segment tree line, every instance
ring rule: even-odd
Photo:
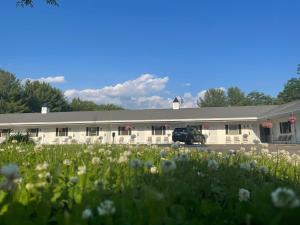
[[[60,89],[53,87],[47,83],[36,81],[29,81],[29,80],[24,83],[17,79],[15,75],[9,72],[0,69],[0,113],[16,113],[37,112],[41,112],[41,107],[45,105],[50,108],[52,112],[75,111],[85,111],[108,110],[119,110],[124,108],[119,106],[111,104],[97,104],[91,101],[85,101],[78,98],[74,99],[69,103]]]
[[[293,78],[289,80],[284,86],[282,91],[275,97],[273,97],[262,92],[254,91],[247,94],[243,92],[240,88],[236,87],[231,87],[227,89],[227,91],[218,88],[214,88],[207,90],[203,96],[199,98],[197,103],[199,107],[211,107],[234,106],[244,106],[259,105],[263,105],[282,104],[297,100],[300,100],[300,78]]]

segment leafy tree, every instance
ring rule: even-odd
[[[110,104],[103,104],[99,105],[91,101],[85,101],[81,100],[78,98],[74,98],[70,104],[70,110],[73,111],[98,111],[107,110],[117,110],[124,109],[121,107],[116,105]]]
[[[19,6],[23,7],[28,6],[33,7],[34,3],[34,0],[18,0],[17,2],[17,6]],[[45,0],[46,3],[50,5],[58,6],[59,4],[58,5],[58,0]]]
[[[293,78],[289,80],[288,81],[284,86],[284,89],[278,94],[277,101],[280,104],[282,104],[300,99],[300,78]]]
[[[244,93],[237,87],[229,87],[227,91],[227,97],[228,105],[231,106],[242,106],[247,104],[247,99]]]
[[[247,105],[269,105],[274,104],[275,100],[275,99],[270,96],[263,93],[264,92],[252,91],[254,92],[250,92],[247,96]]]
[[[25,103],[23,99],[23,94],[22,89],[20,83],[18,79],[16,79],[15,75],[6,71],[0,69],[0,113],[6,113],[23,112],[27,111],[27,108]]]
[[[28,107],[28,112],[40,112],[41,108],[44,104],[48,106],[52,112],[69,111],[69,107],[67,102],[61,90],[58,89],[51,86],[50,84],[42,82],[36,81],[27,81],[24,86],[24,94],[26,103]]]
[[[225,91],[221,89],[213,88],[206,91],[203,98],[201,97],[199,98],[198,103],[197,103],[199,107],[212,107],[227,106],[227,99]]]

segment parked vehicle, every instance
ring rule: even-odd
[[[195,127],[189,126],[187,127],[179,128],[175,128],[172,135],[172,140],[175,142],[180,141],[178,142],[183,142],[186,144],[192,145],[195,142],[202,143],[200,144],[205,144],[205,136]]]

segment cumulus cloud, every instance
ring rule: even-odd
[[[111,103],[114,104],[122,105],[129,108],[169,108],[169,99],[167,99],[158,95],[165,90],[167,82],[169,81],[169,77],[158,77],[152,74],[143,74],[136,79],[125,81],[125,82],[97,89],[85,89],[81,90],[73,89],[66,90],[64,94],[70,100],[74,98],[78,97],[84,100],[88,100],[103,104]]]
[[[53,84],[58,83],[64,83],[65,81],[65,77],[63,76],[51,76],[47,77],[43,77],[35,79],[31,78],[26,78],[21,82],[25,83],[27,81],[38,81],[40,82]]]
[[[170,78],[166,76],[161,77],[153,74],[143,74],[135,79],[126,81],[122,83],[117,84],[94,89],[84,89],[80,90],[76,89],[69,89],[64,92],[64,94],[70,101],[74,98],[78,97],[83,100],[93,101],[99,104],[115,104],[120,105],[126,108],[172,108],[172,102],[174,98],[173,94],[166,89],[167,84]],[[188,91],[181,96],[177,96],[183,99],[182,108],[190,108],[197,107],[197,102],[199,98],[203,98],[207,90],[202,90],[204,91],[200,91],[194,95]],[[225,91],[225,88],[221,87],[219,88]]]

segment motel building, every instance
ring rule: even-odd
[[[173,103],[173,107],[168,109],[156,109],[134,110],[71,112],[51,112],[47,107],[43,107],[40,113],[6,114],[0,114],[0,142],[3,142],[8,135],[20,132],[25,134],[28,133],[36,143],[43,144],[62,144],[81,143],[91,144],[95,143],[104,144],[172,144],[172,133],[174,128],[190,126],[196,126],[206,138],[206,144],[248,144],[271,143],[296,143],[300,142],[300,126],[296,119],[300,117],[300,100],[282,105],[226,107],[186,108],[181,108],[179,102],[176,97]]]

